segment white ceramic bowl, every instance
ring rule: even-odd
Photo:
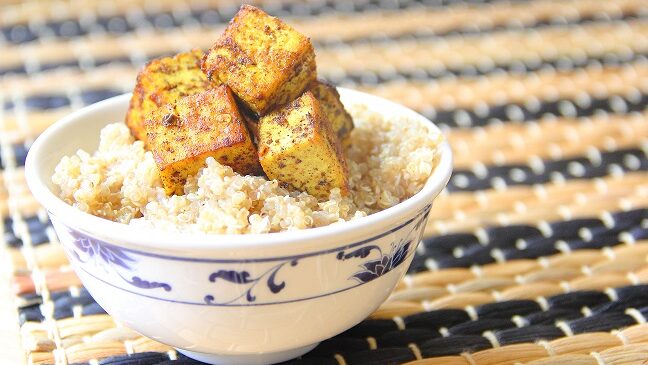
[[[442,143],[440,161],[424,188],[413,197],[391,208],[358,220],[309,230],[264,234],[236,235],[204,235],[161,232],[132,227],[102,219],[80,211],[65,203],[54,194],[51,179],[54,168],[63,156],[73,154],[80,148],[93,152],[98,144],[100,129],[107,124],[123,120],[130,98],[128,94],[106,100],[71,114],[48,128],[31,147],[26,162],[27,182],[36,199],[47,209],[57,234],[82,282],[99,304],[118,321],[144,335],[176,348],[190,357],[210,363],[228,364],[275,363],[301,355],[323,340],[346,330],[364,319],[385,300],[406,271],[422,236],[432,202],[446,184],[451,173],[451,151],[446,143]],[[377,97],[351,90],[340,89],[342,100],[348,106],[359,103],[388,116],[408,116],[415,122],[438,130],[431,122],[409,109]]]

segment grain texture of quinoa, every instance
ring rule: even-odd
[[[351,144],[345,151],[349,169],[350,196],[343,197],[338,189],[332,189],[328,200],[320,201],[306,193],[286,190],[278,183],[259,176],[242,176],[211,158],[197,175],[188,179],[182,196],[166,196],[158,175],[156,164],[151,153],[146,151],[142,142],[135,141],[124,123],[109,124],[101,130],[99,149],[92,154],[80,150],[75,155],[64,157],[56,167],[52,180],[58,188],[58,194],[63,200],[81,210],[100,217],[127,224],[166,230],[226,234],[265,233],[317,227],[360,218],[395,205],[420,191],[438,162],[438,147],[443,137],[417,122],[401,118],[387,118],[359,106],[348,108],[357,127],[351,132]]]

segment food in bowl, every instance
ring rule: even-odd
[[[133,225],[154,227],[177,231],[217,233],[264,233],[318,227],[359,218],[393,206],[412,196],[422,188],[437,164],[440,153],[441,134],[405,117],[386,117],[360,105],[349,110],[355,121],[355,128],[349,135],[350,142],[344,150],[349,169],[349,195],[344,197],[338,189],[332,189],[327,199],[319,199],[307,193],[285,188],[276,180],[269,180],[262,176],[242,175],[212,158],[207,159],[207,165],[194,176],[189,177],[184,186],[184,195],[167,196],[162,185],[159,172],[152,153],[144,148],[144,142],[135,140],[124,123],[114,123],[102,128],[98,150],[92,153],[81,151],[74,155],[63,158],[56,168],[52,179],[62,199],[83,211],[108,219]]]
[[[152,61],[139,73],[125,122],[108,125],[101,132],[98,151],[80,151],[61,160],[52,177],[60,198],[81,210],[103,218],[127,224],[176,231],[235,234],[276,232],[324,226],[363,217],[398,204],[418,192],[430,176],[438,159],[438,146],[442,139],[438,131],[400,117],[386,117],[356,105],[350,112],[346,110],[335,87],[317,79],[314,51],[309,39],[281,21],[252,6],[244,5],[208,53],[196,50]]]

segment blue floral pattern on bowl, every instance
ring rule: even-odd
[[[124,272],[131,272],[131,266],[137,261],[123,251],[125,250],[116,246],[107,244],[101,241],[93,239],[77,231],[69,230],[70,235],[73,237],[73,243],[77,250],[72,250],[72,255],[78,262],[85,263],[95,259],[95,266],[99,266],[106,265],[113,268],[116,273],[127,283],[135,287],[143,289],[152,289],[161,288],[168,292],[173,288],[167,283],[145,280],[137,276],[131,276],[130,279],[124,276]]]
[[[103,241],[66,226],[70,239],[61,241],[79,270],[116,288],[157,300],[195,305],[218,306],[244,306],[267,305],[302,301],[330,295],[366,284],[389,273],[410,259],[420,239],[431,205],[427,205],[410,220],[392,229],[365,240],[326,250],[291,256],[264,258],[251,258],[242,260],[189,258],[154,254],[118,246]],[[170,261],[185,262],[192,275],[185,276],[159,269],[169,266]],[[315,285],[305,285],[303,281],[324,276],[320,270],[327,267],[335,267],[337,272],[324,274],[335,278]],[[300,283],[289,281],[288,277],[299,278]],[[197,291],[203,293],[201,297],[196,296]]]

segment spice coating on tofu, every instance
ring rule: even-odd
[[[173,104],[181,97],[198,93],[216,85],[208,80],[206,76],[201,70],[200,66],[204,53],[198,49],[188,52],[179,54],[172,57],[168,57],[152,60],[139,72],[126,118],[126,123],[136,139],[141,140],[147,143],[144,123],[147,117],[155,110],[169,103]]]
[[[321,80],[316,80],[311,84],[309,89],[318,100],[331,125],[333,130],[337,135],[343,146],[349,144],[349,135],[354,126],[352,117],[345,109],[340,99],[339,93],[335,87]]]
[[[334,188],[339,188],[344,196],[348,193],[348,171],[345,159],[342,152],[339,140],[331,128],[330,123],[318,101],[310,91],[290,103],[261,118],[259,122],[259,159],[264,171],[269,178],[278,180],[295,188],[322,199],[328,198],[330,191]]]
[[[309,38],[300,33],[277,18],[270,16],[261,10],[250,5],[243,5],[221,36],[205,56],[202,67],[209,79],[228,85],[237,96],[245,103],[247,107],[258,115],[263,115],[277,106],[290,102],[301,95],[311,81],[316,80],[316,67],[314,50]]]
[[[168,104],[154,111],[145,123],[150,148],[160,171],[160,178],[167,194],[183,195],[187,177],[195,174],[204,166],[206,158],[211,157],[222,164],[230,166],[235,171],[243,175],[259,174],[261,170],[256,149],[229,88],[223,85],[213,89],[179,99],[175,106]]]

